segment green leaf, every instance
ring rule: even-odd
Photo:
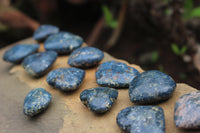
[[[166,9],[165,11],[165,15],[168,16],[172,13],[172,10],[170,9]]]
[[[186,52],[187,48],[187,46],[183,46],[180,51],[180,52],[182,55]]]
[[[184,7],[183,7],[186,13],[187,12],[188,12],[192,10],[193,8],[193,1],[191,0],[185,0],[184,5]]]
[[[172,51],[177,55],[180,55],[180,52],[178,47],[177,44],[173,43],[172,42],[171,47]]]
[[[200,7],[196,7],[198,8],[194,8],[191,12],[191,17],[200,17]]]
[[[116,28],[118,24],[118,21],[114,20],[113,17],[112,13],[110,11],[107,6],[103,5],[102,4],[102,9],[104,16],[107,27],[108,26],[112,28]]]
[[[153,51],[155,52],[152,52],[151,57],[151,61],[154,63],[158,61],[159,57],[159,53],[157,51]]]
[[[158,67],[159,71],[163,72],[164,74],[165,71],[163,65],[160,64]]]

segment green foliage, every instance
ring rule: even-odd
[[[159,58],[159,54],[158,51],[154,51],[153,53],[152,51],[151,58],[151,62],[155,63],[156,62],[157,62]]]
[[[171,44],[171,48],[174,54],[178,55],[182,55],[186,52],[187,48],[187,46],[186,45],[181,48],[179,48],[177,44],[173,43]]]
[[[196,17],[200,17],[200,7],[196,7],[196,9],[193,4],[193,0],[185,0],[183,8],[184,8],[184,11],[183,18],[186,20]]]
[[[165,71],[163,65],[160,64],[158,67],[159,71],[161,71],[161,72],[165,73]]]
[[[112,28],[116,28],[118,24],[118,21],[114,20],[114,19],[112,14],[106,5],[104,5],[103,4],[102,9],[104,16],[107,27],[108,26]]]

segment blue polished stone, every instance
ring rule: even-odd
[[[119,88],[129,87],[129,83],[138,75],[139,75],[139,73],[135,68],[128,66],[124,63],[113,61],[109,61],[99,65],[96,72],[96,80],[99,85],[104,86]]]
[[[28,116],[33,116],[41,112],[47,108],[52,98],[51,94],[48,92],[43,88],[38,88],[31,90],[27,95],[24,101],[23,110],[24,114]]]
[[[100,50],[96,48],[92,47],[82,47],[80,48],[79,48],[73,51],[70,56],[68,60],[68,64],[74,67],[78,67],[83,68],[91,67],[96,65],[103,59],[104,55],[104,53]]]
[[[87,107],[92,111],[96,113],[103,113],[109,110],[110,110],[110,109],[114,103],[118,96],[118,91],[116,89],[105,87],[96,87],[98,88],[93,88],[85,90],[80,94],[80,98],[83,104]]]
[[[54,34],[59,32],[59,28],[55,26],[51,25],[41,25],[34,33],[33,38],[36,40],[42,40],[48,37],[49,35]]]
[[[153,106],[131,106],[133,107],[128,107],[120,111],[118,115],[116,120],[118,125],[121,129],[127,133],[165,133],[165,121],[163,109],[161,107]]]
[[[185,94],[179,98],[175,105],[174,114],[174,121],[176,126],[180,128],[187,129],[200,129],[200,91],[195,91],[197,92],[193,92]]]
[[[85,71],[77,68],[61,68],[54,70],[50,72],[47,76],[46,81],[47,79],[48,84],[58,89],[65,91],[69,91],[76,90],[81,84],[83,80],[85,75]]]
[[[17,45],[13,47],[6,51],[3,57],[4,61],[10,62],[13,63],[20,63],[23,59],[29,55],[33,54],[34,53],[38,50],[39,46],[38,44],[21,44]]]
[[[46,41],[44,43],[44,48],[47,50],[51,50],[55,51],[59,54],[67,54],[71,53],[74,49],[80,48],[83,43],[83,39],[81,37],[68,32],[60,32],[56,34],[54,34],[48,37]]]
[[[142,73],[131,81],[129,88],[129,94],[130,100],[134,103],[146,104],[159,102],[167,99],[171,96],[174,91],[176,87],[176,84],[174,80],[169,76],[159,71],[155,70],[150,70],[152,71],[147,71]]]
[[[26,72],[32,76],[37,77],[44,75],[50,68],[55,61],[57,57],[57,53],[53,51],[45,51],[47,52],[36,53],[25,58],[22,63],[23,68],[27,71]]]

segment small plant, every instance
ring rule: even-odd
[[[183,18],[186,20],[196,17],[200,17],[200,7],[194,7],[193,2],[193,0],[185,0],[183,7],[184,9]]]
[[[114,19],[112,14],[106,5],[104,5],[103,4],[102,9],[104,15],[105,21],[107,26],[112,28],[116,28],[118,24],[118,21]]]
[[[159,54],[158,51],[153,51],[151,55],[151,61],[152,63],[156,63],[157,62],[159,58]]]
[[[171,48],[174,54],[179,55],[179,56],[184,54],[187,50],[187,46],[185,45],[181,48],[179,48],[177,44],[173,43],[171,44]]]

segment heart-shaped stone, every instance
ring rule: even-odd
[[[96,113],[103,113],[107,111],[111,108],[118,96],[118,91],[116,89],[105,87],[96,87],[98,88],[93,88],[85,90],[80,94],[80,98],[83,104],[87,107],[92,111]]]
[[[165,121],[163,109],[161,107],[153,106],[131,106],[133,107],[128,107],[120,111],[118,115],[116,120],[118,125],[121,129],[127,133],[165,133]]]
[[[68,54],[74,50],[75,49],[80,48],[83,43],[83,39],[81,37],[68,32],[60,32],[56,34],[54,34],[48,37],[46,41],[44,43],[44,48],[47,50],[51,50],[55,51],[59,54]]]
[[[33,38],[36,40],[42,40],[48,37],[49,35],[54,34],[59,32],[59,28],[55,26],[51,25],[41,25],[34,33]]]
[[[85,71],[77,68],[61,68],[54,70],[50,72],[47,76],[46,81],[47,79],[48,84],[58,89],[65,91],[69,91],[77,89],[81,84],[83,80],[85,75]]]
[[[129,89],[129,95],[130,99],[133,103],[146,104],[154,103],[162,101],[167,99],[171,96],[174,91],[176,87],[176,84],[173,79],[169,76],[159,71],[155,70],[150,70],[152,71],[147,71],[142,73],[133,79],[130,84]]]
[[[23,68],[25,69],[28,74],[32,76],[37,77],[44,75],[50,68],[55,61],[57,57],[57,53],[53,51],[47,51],[45,52],[37,53],[29,56],[25,58],[23,62],[22,63]]]
[[[139,75],[139,73],[135,68],[128,66],[124,63],[113,61],[109,61],[104,63],[103,63],[98,66],[96,73],[96,80],[99,85],[104,86],[112,87],[116,88],[120,88],[129,87],[130,82],[138,75]]]
[[[73,51],[70,56],[68,60],[68,64],[74,67],[78,67],[83,68],[91,67],[96,65],[103,59],[104,55],[104,53],[100,50],[96,48],[92,47],[81,47],[83,48],[79,48]]]
[[[3,57],[4,61],[10,62],[13,63],[19,63],[26,57],[34,53],[38,50],[39,46],[38,44],[21,44],[17,45],[13,47],[6,51]]]
[[[33,116],[39,113],[48,107],[49,104],[52,98],[50,93],[48,92],[43,88],[37,88],[35,89],[30,91],[27,95],[24,102],[23,111],[25,115],[29,116]]]
[[[184,95],[179,98],[175,105],[174,116],[174,121],[176,126],[180,128],[189,129],[200,129],[200,91],[196,91],[198,92],[192,92]]]

